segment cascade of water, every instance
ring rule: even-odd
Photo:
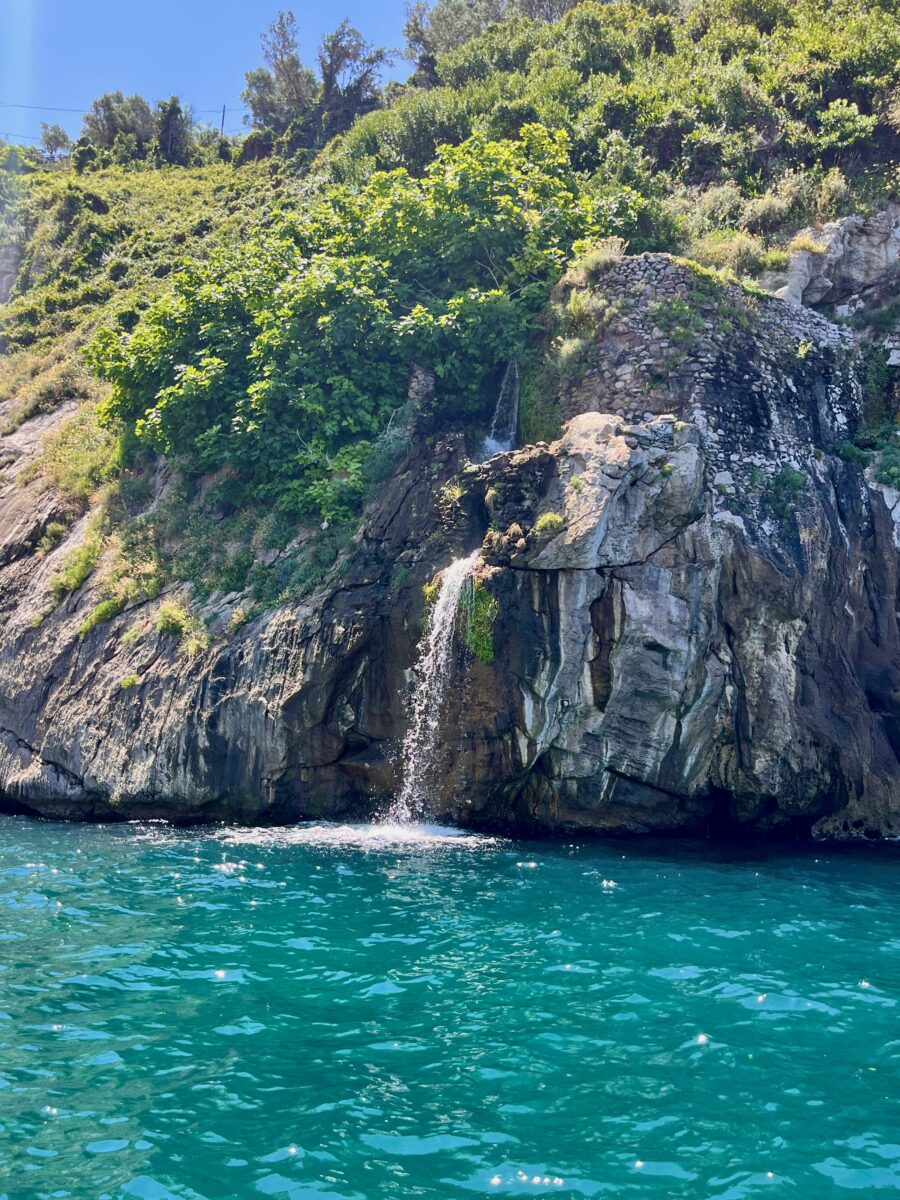
[[[420,643],[416,668],[417,682],[410,701],[409,726],[401,751],[402,787],[388,813],[389,820],[402,824],[428,814],[427,780],[437,742],[449,669],[460,595],[479,555],[477,550],[467,557],[455,560],[442,572],[438,594]]]
[[[489,434],[483,444],[483,452],[486,458],[498,453],[511,450],[515,444],[518,424],[519,404],[519,373],[517,361],[513,359],[508,364],[505,370]]]

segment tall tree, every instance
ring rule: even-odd
[[[41,151],[45,158],[52,162],[65,155],[71,151],[72,143],[67,133],[60,125],[41,122],[41,134],[40,143]]]
[[[296,19],[292,11],[281,11],[262,36],[263,56],[267,65],[246,73],[247,86],[242,94],[242,99],[251,111],[251,122],[254,128],[269,130],[279,134],[284,133],[293,122],[310,119],[318,101],[319,86],[314,73],[302,64],[299,53]]]
[[[98,147],[111,148],[118,134],[134,134],[139,153],[142,157],[156,130],[156,123],[150,106],[144,98],[137,94],[127,97],[120,91],[105,94],[94,101],[83,120],[82,136]]]
[[[433,60],[483,33],[489,26],[515,16],[519,16],[554,24],[580,0],[436,0],[432,5],[426,0],[417,0],[408,10],[404,32],[410,57],[417,61],[423,82],[427,82]]]
[[[295,149],[316,149],[329,138],[349,127],[355,117],[376,107],[380,99],[380,70],[391,60],[388,51],[370,44],[346,19],[323,39],[318,52],[319,76],[302,64],[299,50],[296,19],[292,11],[281,11],[262,37],[263,54],[267,65],[246,73],[247,86],[241,96],[251,112],[250,122],[255,129],[285,137],[286,144]]]
[[[356,117],[377,107],[380,96],[380,70],[391,61],[388,51],[368,43],[360,32],[345,18],[334,31],[323,38],[318,55],[321,74],[321,88],[320,111],[323,137],[327,138],[344,131]]]
[[[175,165],[187,165],[190,155],[192,136],[190,113],[185,112],[178,97],[173,95],[168,101],[158,101],[156,114],[157,130],[157,145],[156,154],[158,161]]]

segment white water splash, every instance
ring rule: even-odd
[[[444,698],[451,662],[451,653],[461,591],[472,571],[479,554],[477,550],[465,558],[455,560],[442,572],[438,596],[431,612],[428,625],[419,644],[419,654],[416,666],[417,682],[411,699],[409,727],[401,750],[402,787],[388,813],[389,821],[399,824],[406,824],[422,817],[428,810],[427,780],[437,744]]]
[[[494,849],[505,844],[501,838],[433,824],[343,824],[319,821],[286,827],[229,829],[216,834],[216,840],[230,846],[255,848],[306,846],[321,849],[350,849],[366,851],[395,850],[439,850],[464,851]]]
[[[486,459],[497,453],[510,451],[515,445],[518,427],[519,401],[519,372],[516,360],[511,360],[505,370],[489,434],[483,444],[483,452]]]

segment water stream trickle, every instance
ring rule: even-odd
[[[517,361],[513,359],[508,364],[505,370],[489,434],[483,444],[483,453],[486,459],[498,453],[511,450],[515,445],[518,426],[519,404],[519,373]]]
[[[467,557],[455,560],[442,572],[438,594],[427,626],[420,641],[416,670],[417,681],[410,701],[409,726],[401,751],[402,787],[388,813],[388,821],[403,823],[419,820],[429,812],[427,781],[437,743],[450,666],[454,632],[461,592],[480,553],[477,549]]]

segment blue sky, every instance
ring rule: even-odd
[[[60,123],[74,137],[82,124],[78,112],[53,112],[50,108],[83,108],[105,91],[138,92],[151,101],[177,93],[196,110],[218,110],[227,105],[225,131],[242,129],[240,98],[245,71],[262,63],[258,34],[271,22],[280,7],[292,8],[297,18],[304,61],[313,66],[320,37],[347,15],[369,40],[392,47],[401,46],[404,0],[340,0],[339,4],[259,0],[0,0],[0,134],[11,140],[39,137],[41,121]],[[198,119],[219,123],[216,112],[198,112]],[[406,74],[403,62],[395,73]]]

